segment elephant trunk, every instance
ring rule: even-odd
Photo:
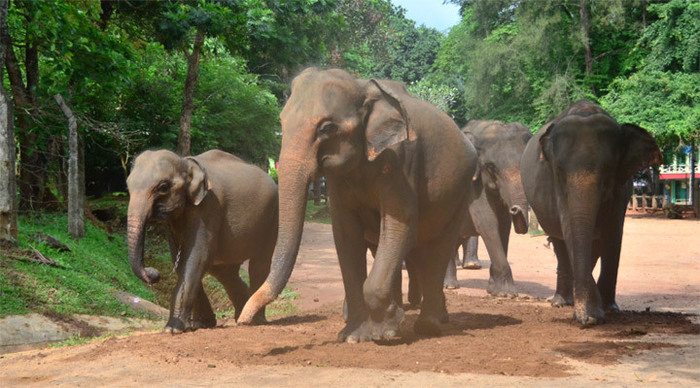
[[[600,202],[600,180],[598,174],[591,172],[579,172],[568,175],[565,186],[562,190],[567,190],[565,212],[560,215],[565,239],[574,275],[574,287],[576,299],[586,298],[593,295],[586,294],[591,291],[590,285],[587,280],[591,273],[595,262],[593,256],[592,244],[594,237],[594,233]],[[591,286],[595,288],[595,282]]]
[[[160,279],[160,275],[158,271],[151,267],[144,267],[143,263],[144,245],[146,230],[146,225],[150,216],[150,207],[144,207],[132,196],[129,203],[127,231],[129,260],[134,274],[147,284],[152,284],[157,283]]]
[[[518,169],[513,169],[507,173],[509,202],[510,207],[509,210],[512,220],[515,232],[519,234],[524,234],[528,232],[529,222],[529,209],[522,182],[520,172]]]
[[[279,206],[280,212],[279,219],[278,238],[273,254],[270,272],[266,280],[260,287],[249,299],[242,311],[237,323],[245,324],[251,323],[257,312],[276,298],[288,282],[295,264],[301,241],[307,201],[308,186],[315,173],[316,165],[309,167],[296,160],[287,160],[281,159],[279,175]]]

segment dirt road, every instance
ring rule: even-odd
[[[628,385],[665,384],[700,385],[700,339],[697,318],[671,312],[700,313],[700,221],[627,218],[618,286],[618,304],[625,310],[637,310],[611,316],[609,324],[583,330],[570,323],[571,309],[553,309],[543,300],[554,292],[556,260],[544,237],[512,236],[510,252],[514,276],[522,297],[514,300],[486,298],[484,290],[489,270],[457,271],[462,288],[447,293],[450,319],[441,338],[417,338],[410,329],[417,312],[409,312],[397,340],[379,344],[340,345],[334,338],[342,326],[340,303],[344,294],[329,225],[307,224],[297,266],[289,284],[300,292],[299,313],[263,327],[226,327],[174,336],[152,333],[96,341],[82,346],[20,353],[0,356],[0,385],[37,384],[98,385],[141,385],[238,384],[262,386],[307,386],[311,384],[449,386],[472,384],[499,386],[557,384],[576,386],[603,382]],[[483,244],[480,248],[481,258],[487,258]]]

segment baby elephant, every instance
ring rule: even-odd
[[[172,295],[169,319],[164,330],[171,333],[214,327],[216,318],[202,284],[204,273],[211,273],[224,286],[235,308],[237,319],[250,294],[248,288],[239,276],[239,266],[248,258],[251,289],[256,290],[269,274],[271,256],[276,242],[278,219],[278,194],[276,185],[268,175],[259,168],[223,151],[211,150],[197,156],[183,158],[167,150],[145,151],[137,157],[127,181],[130,197],[128,212],[128,241],[129,259],[134,273],[147,284],[158,282],[160,275],[156,269],[142,265],[146,226],[150,221],[159,220],[168,224],[170,252],[179,279]],[[262,310],[255,317],[255,322],[264,322],[265,316]]]

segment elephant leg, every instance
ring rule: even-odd
[[[261,286],[266,279],[270,269],[270,264],[272,252],[271,250],[268,252],[264,252],[259,256],[250,258],[248,267],[250,278],[250,289],[253,293]],[[253,324],[262,324],[267,322],[265,314],[265,307],[262,307],[256,314],[253,319]]]
[[[192,319],[192,329],[207,328],[215,327],[217,323],[216,317],[209,300],[205,292],[202,284],[201,283],[194,303]]]
[[[613,217],[614,222],[612,222],[608,225],[609,230],[603,234],[605,236],[601,242],[601,268],[597,286],[601,296],[603,308],[606,312],[618,312],[620,309],[615,300],[616,292],[616,284],[618,272],[622,237],[624,224],[624,211],[627,202],[625,197],[623,206],[617,205],[623,210],[618,212]]]
[[[550,241],[552,242],[557,260],[557,281],[555,294],[550,301],[553,307],[573,306],[573,274],[567,248],[565,243],[563,240],[555,239],[550,237]]]
[[[454,242],[446,238],[416,249],[416,260],[419,265],[419,275],[423,291],[423,298],[420,314],[414,325],[414,330],[417,334],[429,336],[438,336],[441,332],[440,324],[447,322],[447,313],[443,288],[444,275],[449,263],[454,257]]]
[[[465,269],[477,270],[482,268],[481,264],[477,256],[478,248],[478,236],[470,236],[465,243],[462,244],[463,250],[463,255],[462,268]]]
[[[240,265],[232,265],[230,266],[218,267],[213,273],[216,278],[223,286],[228,296],[234,307],[235,311],[234,319],[238,319],[243,307],[247,301],[250,295],[249,288],[241,278],[239,273],[240,269]]]
[[[421,287],[420,280],[418,276],[418,267],[414,260],[410,259],[406,259],[405,263],[409,279],[408,292],[408,296],[409,308],[416,309],[420,307],[422,299],[422,292]]]
[[[492,295],[503,297],[516,297],[517,293],[514,284],[511,268],[507,259],[511,222],[510,216],[505,209],[501,209],[502,211],[497,211],[498,222],[498,226],[497,230],[486,232],[490,241],[485,243],[491,259],[489,285],[487,291]],[[494,249],[488,249],[490,243]],[[492,250],[495,254],[490,254]]]
[[[456,261],[458,261],[459,251],[455,251],[454,259],[448,263],[446,272],[443,283],[444,288],[449,289],[455,289],[459,288],[456,272],[457,272],[456,265]]]
[[[352,343],[370,340],[369,336],[361,331],[368,319],[369,313],[364,301],[362,286],[367,276],[366,264],[367,244],[364,238],[364,233],[360,221],[355,213],[337,205],[337,202],[331,201],[331,208],[332,217],[335,221],[332,225],[335,243],[338,256],[345,293],[344,314],[346,318],[346,325],[338,334],[338,340]]]
[[[182,269],[178,268],[178,283],[173,293],[171,317],[165,327],[165,331],[174,334],[193,329],[192,322],[193,311],[196,300],[202,286],[202,279],[206,269],[207,264],[209,243],[204,232],[204,227],[192,228],[194,244],[186,251],[185,262],[180,264]]]

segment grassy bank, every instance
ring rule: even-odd
[[[111,235],[86,222],[86,237],[75,241],[68,236],[66,215],[52,214],[19,217],[19,250],[4,250],[0,255],[0,316],[33,312],[62,314],[87,314],[117,316],[136,316],[140,314],[117,301],[112,295],[113,290],[123,290],[148,300],[155,300],[154,292],[132,274],[127,259],[126,246],[123,234],[115,233]],[[47,245],[36,237],[40,233],[52,236],[67,246],[71,251],[62,252]],[[33,248],[60,265],[56,267],[29,261]]]
[[[151,286],[146,285],[133,275],[127,259],[127,250],[123,225],[119,225],[119,220],[125,219],[126,207],[126,198],[117,197],[93,202],[92,209],[109,209],[115,218],[115,232],[110,234],[86,221],[86,236],[79,240],[73,240],[68,236],[66,215],[60,214],[47,214],[19,217],[19,249],[0,248],[0,317],[33,312],[62,315],[81,314],[116,316],[144,316],[119,302],[111,295],[117,290],[128,292],[168,308],[170,301],[170,296],[178,278],[173,272],[169,251],[162,229],[157,226],[150,228],[146,242],[145,263],[156,268],[161,272],[161,282]],[[233,317],[233,309],[224,289],[214,278],[207,276],[204,280],[205,289],[219,318]],[[291,314],[295,312],[294,300],[299,296],[293,291],[285,288],[280,298],[268,307],[268,318]],[[70,251],[62,252],[38,240],[37,234],[48,235],[67,245]],[[31,261],[33,248],[54,261],[61,267],[52,266]],[[248,282],[247,273],[241,269],[241,276]]]

